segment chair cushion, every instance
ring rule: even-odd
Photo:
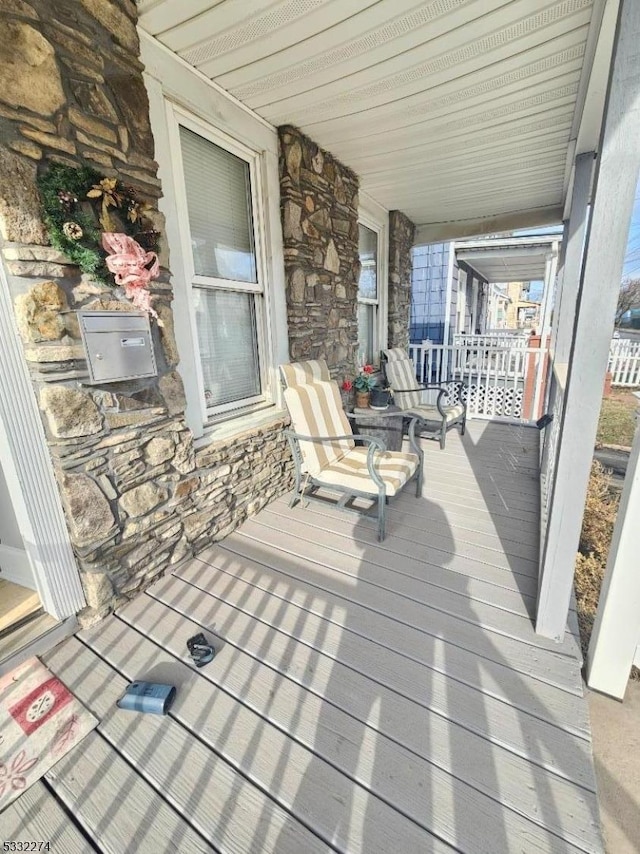
[[[441,422],[443,417],[435,405],[422,404],[411,408],[404,413],[408,416],[416,416],[428,421],[436,421]],[[450,423],[462,417],[464,413],[464,407],[461,403],[450,406],[442,406],[446,416],[446,422]]]
[[[397,389],[416,389],[419,384],[416,378],[414,365],[404,350],[397,348],[382,351],[387,359],[385,370],[386,379],[393,392],[394,403],[403,411],[420,405],[422,398],[422,390],[412,392],[398,392]]]
[[[333,485],[374,495],[378,495],[378,487],[370,476],[367,466],[368,447],[360,446],[351,450],[339,459],[334,461],[315,476],[315,480],[329,487]],[[419,463],[417,455],[411,453],[384,451],[376,451],[374,459],[376,468],[385,485],[387,496],[394,496],[415,473]]]
[[[290,386],[284,392],[285,401],[291,418],[293,430],[297,433],[308,436],[319,437],[352,435],[352,429],[342,407],[342,403],[337,385],[333,382],[314,382],[306,384]],[[303,460],[303,471],[315,475],[356,446],[352,439],[333,442],[316,443],[300,441],[300,448]]]
[[[280,365],[280,372],[286,387],[318,382],[330,382],[331,378],[326,361],[322,360],[310,360],[308,361],[285,364]]]

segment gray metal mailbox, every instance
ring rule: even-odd
[[[106,383],[156,376],[157,372],[148,315],[142,312],[98,311],[87,311],[79,310],[77,314],[86,355],[91,384]]]

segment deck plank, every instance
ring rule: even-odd
[[[390,821],[387,803],[445,841],[469,849],[475,840],[489,837],[492,828],[504,827],[504,837],[518,844],[521,850],[534,852],[589,851],[594,801],[587,806],[563,780],[551,786],[553,801],[540,804],[544,815],[548,810],[550,823],[565,807],[567,816],[577,807],[580,811],[579,819],[564,832],[562,820],[558,821],[558,834],[551,833],[540,820],[536,823],[486,795],[456,776],[449,775],[433,762],[424,762],[328,703],[317,705],[310,693],[283,679],[259,661],[243,659],[241,651],[224,644],[217,666],[204,669],[201,674],[243,704],[236,713],[236,717],[251,709],[286,732],[299,745],[306,745],[313,749],[315,768],[305,775],[319,774],[318,762],[322,759],[369,791],[369,809],[356,823],[371,822],[371,838],[364,850],[368,851],[381,832],[380,823]],[[140,599],[120,611],[123,617],[175,655],[179,655],[183,648],[182,640],[200,627],[185,615],[177,613],[159,601],[152,608]],[[367,692],[370,703],[369,717],[373,713],[376,719],[383,713],[377,689]],[[196,596],[190,600],[185,611],[207,613],[207,602],[193,590]],[[487,772],[494,758],[485,756],[486,761],[475,768],[479,782]],[[459,827],[456,812],[465,813],[469,823],[467,827]],[[426,721],[422,721],[424,738],[435,739]],[[407,851],[422,849],[411,847],[408,840],[404,843]],[[473,764],[473,755],[466,755],[466,764]],[[513,781],[510,775],[503,783],[508,787]],[[566,790],[569,802],[563,798],[560,790]],[[527,783],[521,781],[523,797]],[[384,851],[390,850],[387,836]],[[414,833],[413,845],[420,844]],[[524,779],[533,781],[529,772]],[[453,793],[454,807],[448,793]],[[376,794],[380,800],[370,801]],[[476,850],[488,850],[484,845]]]
[[[211,854],[213,848],[191,829],[181,818],[97,732],[91,731],[83,741],[60,760],[45,775],[58,797],[67,807],[101,851],[116,854],[139,852],[143,854],[156,854],[160,851],[179,851],[183,854]]]
[[[382,550],[397,551],[394,547],[396,540],[412,542],[422,550],[421,560],[430,563],[429,555],[436,554],[434,565],[440,565],[444,560],[448,564],[454,555],[509,571],[516,571],[524,575],[537,576],[537,553],[533,546],[529,547],[526,555],[509,556],[500,548],[489,549],[472,542],[458,542],[454,535],[439,525],[436,531],[403,525],[402,517],[395,513],[384,542],[379,545]],[[377,545],[377,521],[374,516],[356,516],[352,514],[328,512],[321,502],[309,502],[303,513],[293,514],[286,503],[279,501],[269,505],[259,517],[263,520],[274,515],[287,520],[287,531],[291,521],[299,521],[309,526],[321,528],[327,532],[347,535],[359,542]]]
[[[458,597],[457,613],[439,607],[436,594],[447,593],[436,588],[432,603],[409,600],[393,591],[367,583],[368,573],[376,567],[375,560],[362,561],[358,571],[349,555],[342,555],[314,542],[299,540],[293,543],[289,536],[249,520],[240,531],[229,536],[226,547],[240,555],[264,562],[300,580],[310,580],[328,593],[359,604],[369,609],[368,620],[372,625],[389,626],[393,648],[415,657],[427,642],[425,634],[442,640],[499,664],[508,661],[511,668],[537,677],[577,694],[582,694],[581,676],[572,652],[577,642],[569,634],[562,645],[543,639],[537,647],[533,629],[528,620],[520,618],[518,637],[500,629],[500,620],[514,617],[509,612],[495,609],[484,619],[492,621],[492,625],[485,626],[477,613],[485,610],[481,602],[464,606],[463,597]],[[548,655],[541,659],[538,647],[546,648]]]
[[[283,854],[298,854],[302,851],[318,854],[327,850],[324,843],[279,807],[267,796],[235,771],[212,750],[193,737],[192,732],[171,717],[143,716],[116,710],[115,702],[123,693],[128,682],[92,650],[74,638],[46,656],[46,664],[100,720],[98,729],[116,753],[121,755],[178,811],[185,821],[202,834],[218,851],[233,854],[260,854],[265,850],[277,850]]]
[[[505,670],[482,664],[439,641],[435,644],[428,659],[422,663],[404,657],[389,646],[383,633],[373,638],[359,632],[353,609],[334,599],[329,599],[310,585],[290,580],[247,560],[220,552],[220,560],[211,557],[207,566],[188,564],[176,571],[177,576],[220,599],[226,607],[240,610],[293,639],[360,674],[372,679],[398,694],[522,755],[530,755],[529,742],[552,745],[547,759],[554,770],[571,775],[573,766],[562,759],[564,743],[570,752],[588,750],[588,744],[575,746],[563,734],[570,733],[582,740],[589,738],[588,719],[582,698],[525,676],[516,677]],[[292,663],[296,656],[287,640],[271,635],[262,654],[271,662],[271,643],[275,644],[273,654],[284,644]],[[247,643],[261,634],[255,625]],[[228,621],[241,619],[232,612],[226,612]],[[301,661],[306,661],[309,653],[304,649],[300,651]],[[303,682],[307,675],[303,666],[298,673]],[[369,666],[373,656],[376,662],[375,671]],[[582,781],[589,788],[591,776]]]
[[[391,671],[377,666],[382,654],[380,647],[365,645],[345,628],[308,615],[302,619],[297,608],[272,601],[271,593],[263,591],[248,592],[241,587],[237,595],[243,605],[229,604],[229,584],[216,585],[214,575],[223,576],[212,567],[204,574],[195,568],[185,567],[178,577],[182,585],[167,578],[155,585],[149,594],[207,628],[214,624],[228,642],[292,680],[316,693],[360,720],[366,721],[367,698],[374,694],[382,700],[387,713],[374,728],[428,760],[434,760],[434,754],[447,757],[447,743],[459,740],[492,758],[492,763],[524,769],[529,762],[593,792],[595,783],[590,763],[589,744],[583,737],[568,737],[566,732],[518,709],[494,702],[490,696],[446,683],[441,674],[430,674],[422,679],[424,702],[420,703],[397,692],[384,679]],[[354,668],[354,646],[359,648],[360,663],[366,654],[377,663],[365,671]],[[428,714],[431,739],[426,743],[422,724]],[[292,651],[291,636],[302,643]],[[314,650],[313,667],[309,667],[309,649]],[[523,796],[530,803],[532,795],[528,786]],[[256,624],[257,612],[263,625]],[[191,585],[191,590],[185,588],[184,581]]]
[[[346,777],[325,761],[228,693],[225,684],[235,666],[232,647],[224,647],[212,664],[198,672],[188,657],[185,641],[199,630],[199,626],[144,594],[122,609],[119,618],[108,619],[98,632],[81,634],[88,644],[116,669],[132,680],[164,661],[164,669],[182,687],[171,714],[236,768],[297,818],[311,825],[314,832],[334,849],[345,853],[354,850],[383,854],[397,847],[397,839],[403,839],[407,851],[433,851],[439,854],[451,854],[451,847],[430,834]],[[367,847],[361,849],[363,832],[367,839]],[[271,687],[276,691],[277,683],[275,679]]]
[[[64,854],[88,854],[97,850],[83,835],[57,800],[40,779],[34,783],[15,801],[3,810],[0,816],[1,842],[10,841],[50,842],[50,852],[64,852]]]

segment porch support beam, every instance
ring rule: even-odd
[[[471,237],[519,229],[550,225],[557,225],[563,221],[563,209],[562,205],[546,207],[522,211],[515,211],[498,214],[492,216],[421,224],[417,226],[415,244],[423,244],[446,241],[460,238]]]
[[[628,465],[594,625],[587,656],[587,680],[589,687],[619,699],[623,699],[629,679],[630,672],[640,640],[640,574],[638,570],[638,540],[637,525],[640,518],[640,427],[637,427],[631,456]]]
[[[594,199],[576,305],[576,317],[570,356],[564,410],[559,436],[553,500],[549,508],[546,543],[542,557],[536,632],[560,641],[564,638],[574,572],[574,567],[595,440],[614,317],[640,164],[640,63],[637,56],[640,39],[640,4],[635,0],[621,0],[595,184]]]

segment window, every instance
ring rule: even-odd
[[[180,118],[178,132],[182,171],[182,196],[186,215],[182,215],[183,243],[185,247],[185,267],[191,290],[191,305],[198,356],[196,362],[204,420],[264,401],[263,356],[264,308],[253,193],[255,163],[213,141],[202,128]]]
[[[358,290],[358,360],[361,365],[374,363],[379,347],[378,324],[379,291],[378,246],[379,233],[363,224],[359,224],[359,256],[361,265]]]

